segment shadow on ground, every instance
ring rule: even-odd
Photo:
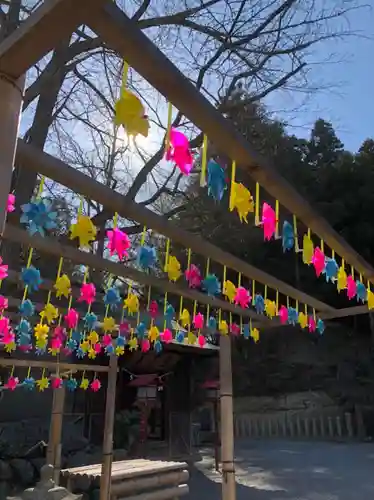
[[[236,445],[236,464],[237,500],[368,500],[374,498],[374,445],[368,444],[304,443],[272,441],[246,441]],[[221,476],[213,470],[213,457],[208,453],[203,453],[203,460],[191,467],[190,490],[188,500],[216,500],[221,498]]]

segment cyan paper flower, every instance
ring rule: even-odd
[[[146,270],[154,266],[156,262],[157,258],[157,256],[155,248],[150,246],[144,245],[139,248],[138,255],[138,263],[140,267]]]
[[[138,339],[143,339],[145,336],[146,332],[146,328],[145,324],[141,322],[141,323],[138,324],[135,330],[135,333]]]
[[[16,331],[20,334],[29,334],[31,330],[31,326],[29,322],[25,319],[21,319],[21,320],[16,328]]]
[[[244,326],[243,324],[243,334],[244,338],[249,339],[250,337],[250,326],[249,324],[245,324]]]
[[[291,307],[289,307],[288,310],[288,323],[291,325],[295,326],[298,322],[298,313],[296,309]]]
[[[107,290],[105,295],[104,297],[104,301],[105,305],[110,307],[110,309],[114,309],[118,306],[121,301],[121,298],[117,289],[113,287],[112,287]]]
[[[78,383],[76,379],[74,378],[70,378],[66,380],[65,385],[68,391],[73,392],[77,389]]]
[[[22,280],[27,287],[32,291],[32,290],[37,291],[42,281],[40,274],[40,271],[33,266],[31,266],[27,268],[23,268],[21,276]]]
[[[360,301],[365,302],[367,299],[367,290],[364,284],[358,280],[356,282],[357,287],[356,288],[356,296],[358,301]]]
[[[27,390],[31,391],[35,389],[35,379],[32,377],[28,377],[24,379],[22,383],[22,387],[26,389]]]
[[[78,344],[82,341],[83,337],[82,333],[77,330],[74,330],[71,335],[71,340],[72,340],[77,344]]]
[[[326,279],[327,282],[333,282],[336,280],[339,269],[339,268],[335,259],[330,258],[326,258],[324,272]]]
[[[19,307],[19,311],[22,317],[30,317],[34,315],[35,309],[35,308],[32,302],[28,299],[24,301],[23,301]]]
[[[66,344],[66,348],[70,350],[70,351],[74,351],[77,345],[77,344],[76,340],[75,342],[72,338],[68,340]]]
[[[288,250],[291,250],[294,246],[295,240],[293,227],[288,221],[284,221],[283,225],[282,236],[282,247],[284,252]]]
[[[110,355],[114,353],[115,351],[113,344],[112,343],[108,345],[105,348],[105,353],[108,355]]]
[[[221,292],[221,284],[218,279],[214,274],[208,274],[204,280],[202,282],[202,288],[208,295],[213,296],[219,295]]]
[[[76,353],[77,358],[82,359],[86,356],[86,352],[81,348],[83,347],[77,347],[75,355]]]
[[[38,233],[42,236],[45,236],[45,231],[51,230],[57,227],[56,222],[57,212],[51,211],[51,205],[48,201],[37,199],[39,200],[34,200],[27,204],[21,206],[21,210],[23,211],[20,221],[28,226],[28,230],[31,235]]]
[[[122,336],[124,335],[119,335],[116,340],[116,346],[119,347],[124,347],[126,345],[127,341],[126,337]]]
[[[325,329],[325,325],[322,319],[318,319],[316,328],[319,334],[322,335],[324,333]]]
[[[84,318],[85,326],[88,330],[92,330],[95,328],[97,321],[97,315],[92,312],[87,312]]]
[[[208,328],[215,331],[217,330],[217,321],[215,317],[214,316],[210,316],[208,322]]]

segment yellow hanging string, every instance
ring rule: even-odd
[[[260,223],[260,186],[258,182],[256,182],[255,199],[255,224],[257,227]]]
[[[226,276],[227,270],[225,265],[223,268],[223,282],[224,284],[226,280]]]
[[[306,317],[308,314],[308,307],[306,303],[304,306],[304,310]]]
[[[27,375],[26,378],[30,378],[31,370],[31,365],[28,369]]]
[[[197,308],[197,302],[195,299],[193,307],[193,314],[194,318],[196,316]]]
[[[243,328],[243,319],[241,315],[240,317],[240,334],[242,334]]]
[[[230,210],[233,210],[234,204],[234,187],[235,183],[236,167],[236,163],[233,159],[232,163],[231,174],[231,182],[230,197],[229,204]]]
[[[333,248],[332,251],[332,259],[335,259],[335,252]]]
[[[371,289],[370,281],[368,279],[367,284],[367,291],[370,291]]]
[[[147,231],[147,227],[145,225],[143,228],[141,240],[141,246],[143,246],[144,245]]]
[[[172,108],[173,110],[172,104],[170,101],[168,104],[168,109],[167,126],[165,142],[165,149],[166,151],[169,149],[170,145],[171,125],[172,123]]]
[[[267,298],[267,292],[268,288],[266,284],[265,283],[264,294],[264,300],[268,299]]]
[[[15,368],[13,365],[10,373],[10,377],[14,377],[13,376]]]
[[[255,302],[255,293],[256,295],[255,288],[255,284],[256,284],[255,280],[253,280],[252,285],[252,303],[254,306]]]
[[[355,273],[355,271],[353,265],[351,267],[351,274],[354,279]]]
[[[180,298],[179,311],[179,316],[181,316],[183,311],[183,297],[181,294]]]
[[[362,273],[359,274],[359,280],[361,284],[363,280],[363,278]]]
[[[206,317],[206,324],[208,324],[209,317],[210,313],[210,304],[207,304]]]
[[[169,258],[170,244],[170,239],[167,239],[166,245],[165,258],[164,271],[167,272],[168,262]]]
[[[252,333],[253,328],[252,325],[252,320],[251,318],[249,322],[250,330],[251,335]]]
[[[165,292],[164,299],[164,308],[163,312],[164,316],[164,331],[166,328],[166,316],[167,304],[167,300],[168,296],[167,292]]]
[[[147,310],[149,310],[151,299],[151,286],[149,286],[148,290],[147,305]]]
[[[222,317],[222,313],[221,309],[219,309],[218,314],[218,321],[219,325],[220,325]]]
[[[30,248],[26,268],[29,268],[31,264],[33,253],[33,248]],[[24,290],[22,302],[23,302],[26,300],[28,291],[28,286],[27,284]]]
[[[299,302],[300,301],[296,300],[296,306],[295,308],[298,314],[299,311]]]
[[[124,61],[123,66],[122,80],[121,89],[121,97],[123,96],[127,86],[127,82],[128,78],[129,67],[128,63]]]
[[[300,249],[299,248],[298,236],[297,221],[296,215],[293,215],[293,227],[294,233],[295,247],[295,252],[299,252]]]
[[[208,276],[210,268],[210,259],[208,256],[206,264],[206,276]]]
[[[118,224],[118,214],[116,211],[114,216],[113,223],[113,228],[116,229]]]
[[[241,287],[241,274],[239,271],[238,278],[238,288]]]
[[[207,137],[208,136],[204,135],[203,144],[202,156],[201,167],[200,182],[200,186],[203,187],[206,185],[206,180],[207,160],[207,150],[208,142]]]
[[[275,207],[276,221],[276,225],[275,238],[278,239],[279,237],[279,200],[276,200],[275,203]]]
[[[280,291],[276,290],[276,310],[278,313],[279,305],[279,292]]]
[[[344,270],[345,268],[345,261],[343,258],[341,262],[341,266]]]
[[[308,228],[307,233],[308,238],[311,239],[311,232],[310,228]]]
[[[316,320],[316,312],[314,308],[313,310],[313,318],[315,322]]]
[[[323,253],[324,253],[324,242],[321,238],[320,244],[320,248]]]
[[[287,308],[291,307],[290,306],[290,301],[288,295],[286,299]]]
[[[190,268],[191,262],[191,249],[188,249],[187,260],[187,270],[191,269]]]

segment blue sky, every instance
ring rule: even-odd
[[[291,122],[295,126],[292,131],[299,136],[309,136],[310,127],[316,118],[321,117],[332,123],[339,137],[344,144],[346,149],[356,151],[360,146],[363,140],[368,137],[374,137],[374,100],[373,95],[374,73],[374,3],[372,8],[363,8],[349,14],[349,20],[352,31],[360,31],[361,37],[349,37],[343,41],[336,42],[320,48],[316,58],[321,60],[327,56],[327,51],[334,52],[334,59],[341,62],[324,65],[318,65],[314,70],[314,77],[327,84],[331,84],[331,88],[318,92],[315,96]]]

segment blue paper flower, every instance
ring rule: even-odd
[[[105,353],[108,355],[110,355],[114,353],[114,347],[112,343],[108,345],[105,348]]]
[[[293,227],[288,221],[284,221],[283,225],[282,236],[282,247],[284,252],[288,250],[290,250],[294,247],[295,239]]]
[[[78,344],[83,340],[83,336],[82,333],[77,330],[74,330],[71,335],[71,340],[72,340],[77,344]]]
[[[358,280],[356,282],[357,289],[356,287],[356,296],[358,301],[360,301],[365,302],[367,299],[367,290],[364,284]]]
[[[81,348],[83,347],[77,347],[75,355],[76,353],[77,358],[82,359],[86,356],[86,352]]]
[[[172,320],[174,319],[175,315],[175,311],[174,307],[170,304],[168,304],[166,308],[165,315],[166,324],[168,328],[171,328],[172,324]]]
[[[297,324],[298,320],[298,313],[296,309],[292,307],[289,307],[288,310],[288,322],[289,324],[294,326]]]
[[[180,330],[176,333],[175,340],[179,343],[184,343],[184,337],[185,339],[184,333]]]
[[[33,266],[31,266],[27,268],[23,268],[21,276],[22,280],[27,287],[32,291],[32,290],[37,291],[42,281],[40,274],[40,271]]]
[[[112,287],[107,290],[105,295],[104,297],[104,301],[105,305],[110,307],[110,309],[114,309],[118,306],[121,301],[121,298],[117,289],[113,287]]]
[[[208,322],[208,328],[215,331],[217,330],[217,321],[215,317],[214,316],[210,316]]]
[[[27,390],[31,391],[35,389],[35,379],[32,377],[28,377],[24,379],[22,383],[22,387],[26,389]]]
[[[41,199],[32,201],[29,203],[21,206],[21,210],[23,211],[20,221],[28,226],[28,230],[31,235],[38,233],[42,236],[45,236],[45,230],[50,230],[57,227],[56,220],[57,216],[57,212],[52,212],[50,203]]]
[[[157,258],[156,251],[154,247],[146,246],[148,245],[144,245],[139,248],[138,255],[138,263],[140,267],[146,270],[154,266],[156,262]]]
[[[227,187],[226,181],[226,177],[224,169],[216,162],[214,160],[210,159],[207,166],[207,179],[208,195],[212,197],[216,202],[220,202]]]
[[[78,383],[76,379],[74,378],[70,378],[65,381],[65,385],[68,391],[73,392],[77,389]]]
[[[322,319],[318,319],[317,323],[316,328],[320,335],[322,335],[324,333],[325,329],[325,325]]]
[[[93,330],[95,328],[97,321],[97,315],[92,312],[87,312],[84,318],[85,323],[85,327],[89,330]]]
[[[244,338],[249,339],[250,337],[250,326],[249,324],[245,324],[244,326],[243,324],[243,334]]]
[[[77,341],[76,343],[73,339],[69,339],[66,344],[66,348],[70,350],[70,351],[74,351],[77,345]]]
[[[256,294],[254,300],[254,306],[257,313],[258,314],[263,314],[265,308],[264,299],[261,294]]]
[[[339,268],[337,263],[335,259],[330,258],[326,258],[325,268],[323,272],[324,272],[326,279],[327,282],[333,282],[336,280]]]
[[[202,288],[208,295],[213,296],[219,295],[221,291],[221,284],[218,279],[214,274],[208,274],[204,280],[202,282]]]
[[[120,347],[124,347],[127,343],[127,340],[125,336],[119,335],[116,340],[116,346]]]
[[[135,333],[138,339],[142,339],[145,337],[146,333],[146,328],[145,324],[141,322],[141,323],[138,324],[135,330]]]
[[[153,347],[157,354],[159,354],[163,349],[162,343],[158,340],[157,339],[154,343]]]
[[[21,320],[16,328],[16,331],[20,334],[29,334],[31,330],[31,326],[29,322],[30,321],[24,320],[26,319],[21,319]]]
[[[35,308],[32,302],[28,299],[24,301],[23,301],[19,307],[19,311],[21,315],[22,316],[26,317],[30,317],[34,315],[35,309]]]

